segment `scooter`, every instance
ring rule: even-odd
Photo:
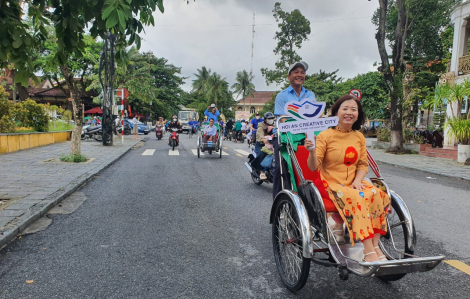
[[[233,134],[232,135],[233,141],[238,142],[236,141],[241,141],[239,142],[244,143],[245,137],[246,135],[247,134],[243,132],[245,131],[237,131],[233,130]]]
[[[172,128],[171,131],[170,140],[170,144],[169,144],[172,148],[173,152],[176,146],[177,147],[179,144],[179,138],[178,131],[180,131],[176,128]]]
[[[159,140],[161,140],[163,136],[163,130],[162,125],[158,125],[155,127],[156,137]]]
[[[248,156],[248,162],[245,162],[245,165],[250,173],[253,181],[256,185],[261,185],[263,182],[268,183],[273,183],[273,171],[275,163],[274,158],[275,160],[274,156],[273,158],[271,167],[266,170],[265,171],[266,177],[268,177],[264,180],[260,180],[260,175],[261,171],[251,166],[251,164],[255,159],[256,157],[255,148],[256,147],[252,146],[250,148],[251,152]]]
[[[83,130],[82,133],[82,139],[94,139],[94,140],[99,142],[102,141],[102,127],[100,124],[99,126],[89,127]]]
[[[129,124],[126,123],[124,126],[124,135],[130,135],[132,131],[132,130]],[[122,134],[122,126],[119,126],[117,129],[118,134]]]

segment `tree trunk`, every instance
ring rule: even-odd
[[[69,65],[61,65],[60,69],[64,77],[69,89],[72,100],[73,112],[74,126],[72,131],[71,146],[70,155],[81,155],[81,135],[83,123],[83,115],[81,99],[81,94],[77,86],[74,81],[73,75],[68,66]]]
[[[26,87],[22,86],[21,83],[16,83],[16,87],[15,89],[17,92],[20,98],[20,101],[24,101],[29,98],[29,93]]]

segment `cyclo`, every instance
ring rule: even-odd
[[[272,239],[275,261],[280,277],[288,289],[292,291],[298,291],[304,286],[308,278],[310,267],[312,262],[319,265],[338,268],[340,279],[347,280],[350,273],[365,277],[378,277],[386,281],[393,281],[401,279],[408,273],[429,271],[438,265],[446,256],[441,255],[430,257],[419,257],[415,254],[417,238],[414,223],[410,212],[403,199],[391,189],[380,176],[380,172],[372,158],[368,153],[369,163],[377,177],[369,179],[371,183],[390,196],[391,204],[387,217],[388,233],[379,240],[379,245],[388,261],[366,262],[362,260],[363,256],[363,249],[362,242],[357,242],[353,247],[350,238],[346,237],[344,242],[337,242],[329,225],[333,223],[333,217],[339,215],[335,206],[329,197],[322,183],[318,172],[311,172],[307,165],[308,151],[302,144],[302,134],[278,133],[282,157],[274,157],[281,160],[282,191],[278,193],[273,203],[270,216],[270,222],[272,226]],[[288,117],[282,117],[278,121],[277,126],[279,129],[279,121]]]
[[[214,125],[217,129],[217,135],[211,138],[217,140],[213,140],[205,142],[204,143],[205,131],[204,129],[208,126],[209,126],[209,122],[205,122],[201,124],[200,135],[197,139],[197,154],[198,158],[200,158],[201,152],[207,151],[211,156],[212,152],[212,151],[219,152],[219,158],[222,158],[222,151],[223,133],[218,123],[214,123]]]

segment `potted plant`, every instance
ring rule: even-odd
[[[464,163],[470,156],[470,119],[449,118],[446,123],[446,127],[450,135],[458,140],[458,163]]]

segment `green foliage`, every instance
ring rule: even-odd
[[[470,144],[470,120],[468,119],[460,119],[453,117],[455,118],[450,118],[446,121],[445,125],[448,130],[448,132],[451,137],[455,137],[459,142],[461,144]]]
[[[128,0],[124,1],[110,0],[79,1],[57,0],[45,0],[7,1],[1,0],[0,18],[2,22],[2,29],[0,35],[0,69],[12,62],[19,71],[14,82],[21,82],[25,87],[30,76],[34,76],[33,64],[30,53],[33,48],[45,41],[48,32],[46,26],[53,23],[57,39],[57,51],[54,56],[60,65],[64,65],[68,62],[70,55],[79,57],[85,54],[86,43],[85,38],[87,31],[94,38],[99,37],[104,38],[108,31],[117,35],[117,51],[122,51],[127,46],[134,44],[140,49],[141,39],[140,35],[146,25],[154,25],[153,13],[157,8],[163,13],[163,0]],[[28,16],[32,21],[30,27],[23,16]]]
[[[69,110],[67,110],[62,113],[62,120],[66,121],[69,124],[72,119],[72,112]]]
[[[195,74],[197,79],[193,81],[193,90],[190,95],[191,100],[188,102],[187,107],[197,109],[201,120],[204,116],[204,112],[211,103],[216,103],[220,113],[225,115],[226,118],[235,116],[234,111],[230,110],[236,103],[233,98],[233,94],[229,89],[229,85],[227,81],[215,72],[211,74],[211,70],[203,66],[202,68],[197,70],[199,74]]]
[[[15,131],[15,123],[13,119],[14,109],[14,103],[9,100],[8,97],[9,94],[4,90],[3,86],[0,86],[0,133],[13,132]]]
[[[281,55],[280,59],[275,64],[275,70],[269,70],[266,68],[261,68],[261,73],[266,79],[266,84],[274,83],[279,84],[285,81],[289,65],[297,61],[301,61],[301,57],[296,53],[295,48],[300,49],[302,46],[302,42],[308,39],[308,36],[311,32],[309,20],[303,16],[300,10],[296,9],[291,12],[286,12],[281,9],[281,3],[276,2],[273,11],[273,15],[278,25],[279,31],[277,31],[274,39],[278,41],[276,48],[272,51],[277,55]]]
[[[348,94],[351,89],[360,89],[362,96],[361,101],[365,114],[368,119],[386,119],[390,118],[390,112],[387,108],[390,98],[387,86],[385,81],[383,75],[378,72],[369,72],[365,74],[361,74],[344,82],[338,84],[337,92],[340,96],[343,95]]]
[[[253,93],[255,90],[255,85],[251,83],[254,76],[250,77],[246,70],[244,70],[236,73],[236,80],[237,82],[233,84],[231,88],[233,88],[235,93],[237,94],[237,97],[242,96],[241,99],[244,100],[249,96],[253,97]]]
[[[49,129],[49,115],[44,105],[39,104],[29,98],[28,100],[15,104],[15,120],[25,127],[32,127],[35,131],[40,132],[47,132]]]
[[[342,78],[338,78],[337,75],[338,70],[334,71],[330,73],[320,70],[319,73],[315,73],[311,75],[306,75],[306,79],[303,85],[306,89],[313,91],[316,97],[317,101],[327,102],[327,107],[331,107],[337,99],[343,95],[341,88],[338,87],[338,85],[342,80]]]
[[[449,53],[448,49],[452,47],[453,30],[449,33],[450,23],[450,15],[451,9],[461,0],[428,0],[424,1],[406,1],[407,8],[410,12],[410,17],[409,22],[414,19],[412,26],[407,31],[405,52],[404,57],[408,64],[412,65],[414,72],[426,69],[435,72],[444,72],[446,66],[444,63],[440,63]],[[386,37],[390,42],[390,46],[392,49],[396,34],[396,27],[398,19],[397,1],[388,1],[388,11],[386,23]],[[377,10],[372,19],[373,24],[378,25],[379,15],[379,10]],[[430,61],[435,62],[430,65]]]
[[[387,127],[382,127],[377,129],[377,141],[390,142],[391,140],[391,130],[389,126],[385,126]]]
[[[81,155],[76,155],[70,154],[72,155],[63,155],[60,157],[60,161],[65,162],[74,163],[78,163],[85,162],[88,160],[85,156]]]

